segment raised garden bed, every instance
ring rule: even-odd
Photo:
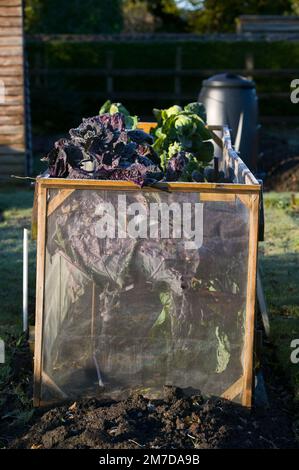
[[[156,398],[160,396],[164,385],[179,387],[189,394],[200,392],[223,397],[248,406],[252,403],[254,320],[259,201],[260,185],[232,148],[228,128],[218,129],[223,139],[215,138],[216,144],[221,145],[223,152],[218,166],[226,173],[234,173],[233,183],[159,183],[141,188],[132,182],[120,181],[78,180],[54,178],[38,178],[36,188],[38,210],[37,279],[34,391],[35,406],[81,397],[123,398],[133,391]],[[142,207],[143,221],[148,220],[153,203],[158,211],[158,231],[151,232],[148,223],[145,237],[139,221],[133,223],[138,233],[135,238],[126,230],[102,238],[102,217],[116,216],[118,229],[127,228],[134,217],[134,209]],[[181,213],[181,223],[177,227],[168,213],[168,233],[161,235],[166,223],[161,211],[164,206]],[[184,210],[190,210],[189,231],[184,225]],[[143,129],[148,130],[152,123],[140,123]],[[174,230],[181,232],[175,237]]]

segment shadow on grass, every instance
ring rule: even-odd
[[[292,253],[288,253],[276,255],[260,256],[261,273],[263,285],[270,310],[273,315],[285,315],[299,318],[299,253],[294,252]]]
[[[294,364],[291,360],[291,354],[293,350],[290,343],[295,339],[299,339],[299,253],[292,252],[278,255],[264,256],[260,257],[262,270],[262,280],[267,300],[270,316],[271,337],[269,341],[274,345],[276,357],[278,362],[277,367],[281,369],[289,385],[295,400],[295,403],[299,403],[299,364]]]
[[[6,211],[28,209],[28,210],[32,208],[33,200],[34,188],[28,181],[26,184],[22,183],[16,184],[13,179],[11,183],[7,182],[0,185],[0,211],[2,212]]]

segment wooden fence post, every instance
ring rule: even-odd
[[[41,61],[41,55],[40,50],[39,50],[35,52],[34,63],[35,74],[34,77],[34,86],[36,87],[40,87],[41,85],[41,70],[42,66]]]
[[[251,80],[253,79],[254,67],[254,56],[252,52],[250,52],[246,54],[245,59],[245,63],[246,75],[247,79]]]
[[[113,75],[112,77],[113,64],[114,54],[112,50],[108,50],[106,53],[106,88],[107,96],[108,98],[112,98],[113,92]]]
[[[177,103],[180,104],[181,100],[181,75],[180,73],[182,69],[182,50],[181,46],[176,48],[175,69],[175,75],[174,90],[176,98]]]

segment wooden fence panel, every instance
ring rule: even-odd
[[[223,72],[223,70],[211,69],[196,69],[184,68],[183,46],[177,45],[174,63],[172,68],[117,68],[116,63],[115,52],[107,47],[105,62],[97,68],[48,68],[46,64],[47,60],[39,50],[32,59],[33,66],[29,72],[36,90],[47,89],[48,83],[54,78],[82,77],[82,83],[84,78],[101,77],[105,79],[105,88],[100,91],[93,91],[88,88],[82,91],[71,91],[76,96],[81,97],[108,98],[118,100],[131,100],[135,101],[160,100],[179,103],[188,100],[193,100],[197,98],[201,80],[215,74]],[[299,76],[299,68],[277,69],[255,68],[254,53],[248,53],[244,58],[244,67],[236,69],[230,68],[225,72],[241,75],[250,79],[275,78],[291,79]],[[148,89],[144,90],[120,91],[118,84],[118,78],[136,78],[141,78],[166,79],[169,83],[168,91],[152,91]],[[286,88],[286,91],[273,91],[259,92],[258,97],[265,99],[288,98],[290,94]],[[67,43],[86,42],[99,42],[101,39],[73,35],[72,37],[64,36],[60,38]],[[198,89],[195,93],[191,90],[185,91],[183,85],[183,78],[199,78]],[[53,41],[56,37],[42,35],[34,40],[30,39],[30,43],[45,43]],[[46,93],[52,93],[48,89]]]
[[[26,158],[25,127],[24,92],[24,61],[23,38],[22,0],[0,0],[0,82],[3,92],[1,96],[0,107],[0,179],[7,179],[10,174],[25,175]]]

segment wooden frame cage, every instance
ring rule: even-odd
[[[237,330],[242,332],[237,360],[240,362],[242,370],[237,376],[231,375],[234,379],[229,383],[223,381],[223,385],[216,387],[218,395],[228,399],[237,401],[248,407],[252,405],[253,369],[253,353],[255,322],[256,280],[260,186],[255,178],[233,149],[231,143],[228,127],[210,127],[214,134],[215,145],[222,148],[222,156],[218,165],[226,172],[229,168],[234,174],[235,182],[230,184],[212,183],[164,183],[158,184],[154,187],[146,187],[141,189],[131,182],[119,181],[77,180],[42,178],[37,179],[35,201],[37,209],[37,266],[36,299],[35,349],[34,360],[34,405],[39,406],[54,401],[66,399],[68,395],[57,381],[49,369],[45,370],[46,359],[45,352],[45,343],[47,336],[45,329],[45,285],[47,281],[46,257],[47,242],[49,236],[49,222],[54,214],[63,209],[69,200],[77,194],[86,194],[90,191],[103,192],[111,194],[121,191],[127,194],[142,193],[151,194],[152,192],[165,194],[196,195],[199,201],[217,211],[226,207],[246,213],[246,245],[243,253],[243,248],[239,248],[241,257],[237,269],[241,266],[244,271],[244,297],[243,301],[244,313],[242,329]],[[234,305],[224,292],[216,293],[212,290],[198,290],[203,298],[213,296],[214,305],[219,305],[223,301],[224,311],[229,305],[232,311]],[[96,333],[95,326],[95,306],[96,286],[91,277],[90,304],[90,342],[94,341]],[[56,400],[43,396],[42,390],[44,386],[52,390]],[[140,127],[147,131],[152,127],[153,123],[140,123]],[[53,290],[49,295],[53,296],[61,283],[58,279]],[[223,243],[230,243],[229,234]],[[215,377],[220,379],[222,373],[218,373]],[[134,337],[134,330],[130,332]],[[223,339],[221,345],[227,340]]]

